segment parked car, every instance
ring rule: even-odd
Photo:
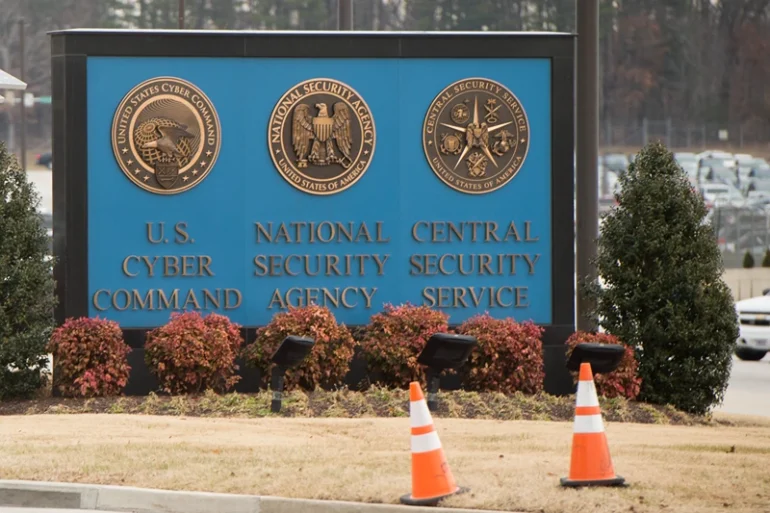
[[[761,360],[770,349],[770,295],[765,295],[736,302],[736,312],[738,316],[740,327],[739,337],[736,342],[735,355],[742,360],[755,361]]]
[[[733,159],[736,157],[731,153],[720,150],[706,150],[706,151],[696,154],[696,156],[699,160],[701,159],[710,158]]]
[[[621,174],[626,171],[630,162],[628,158],[625,154],[619,153],[608,153],[603,156],[602,163],[605,167],[608,170],[618,174]]]
[[[743,190],[747,193],[751,191],[770,191],[770,165],[766,165],[765,159],[756,159],[748,166],[743,166],[739,167],[739,175]]]
[[[49,168],[47,169],[52,169],[52,152],[46,152],[36,155],[36,161],[37,165],[39,165]]]
[[[744,203],[745,199],[741,193],[736,188],[724,183],[715,182],[707,183],[701,182],[700,187],[700,192],[708,208],[727,206],[736,206]]]
[[[691,163],[696,166],[698,159],[696,153],[686,152],[678,152],[674,154],[674,158],[680,166],[684,166],[685,163]]]
[[[740,166],[751,165],[755,159],[752,155],[748,154],[739,154],[734,154],[734,159],[739,167]]]

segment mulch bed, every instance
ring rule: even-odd
[[[303,392],[295,391],[284,393],[281,413],[270,413],[271,392],[265,391],[255,394],[243,394],[233,393],[220,395],[209,392],[201,395],[169,396],[152,394],[148,396],[77,399],[46,397],[29,400],[0,402],[0,415],[65,414],[97,413],[102,414],[133,414],[205,417],[237,417],[250,418],[276,416],[289,417],[327,417],[350,418],[373,417],[404,417],[409,415],[408,391],[373,387],[363,392],[347,390]],[[543,393],[532,395],[443,391],[439,393],[438,408],[433,414],[437,417],[479,419],[572,421],[574,413],[574,396],[557,397]],[[668,406],[658,406],[628,401],[622,398],[608,399],[601,398],[602,412],[606,421],[678,425],[726,425],[729,421],[689,415]]]

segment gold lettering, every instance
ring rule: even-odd
[[[539,259],[541,255],[539,254],[535,254],[533,259],[530,258],[530,255],[526,254],[523,255],[523,256],[528,266],[529,270],[529,274],[531,275],[535,274],[535,264]]]
[[[515,307],[520,308],[529,306],[528,297],[528,287],[523,286],[515,288]]]
[[[525,242],[535,242],[539,240],[539,236],[537,237],[532,238],[531,233],[531,221],[524,221]]]
[[[417,231],[419,227],[423,225],[427,226],[428,223],[424,221],[419,221],[413,225],[412,232],[413,239],[418,242],[426,242],[425,240],[420,238]]]
[[[502,292],[512,292],[512,288],[507,286],[498,289],[495,295],[495,298],[498,306],[505,308],[510,308],[514,303],[505,303],[502,298]],[[492,306],[494,305],[489,305]]]
[[[493,240],[496,242],[501,242],[496,232],[498,228],[498,224],[495,222],[486,222],[485,225],[485,242],[489,242]]]
[[[188,305],[192,304],[192,309],[200,310],[201,308],[193,289],[190,289],[187,294],[182,308],[186,311],[189,307]]]
[[[436,222],[432,224],[431,238],[431,242],[447,242],[443,238],[445,235],[445,231],[446,223],[442,222]]]
[[[179,293],[178,289],[174,289],[170,296],[166,296],[165,292],[162,290],[158,290],[158,297],[160,305],[166,305],[160,309],[169,309],[171,308],[175,310],[179,310],[179,299],[178,295]]]
[[[126,310],[130,307],[131,301],[131,295],[128,290],[123,289],[119,289],[112,295],[112,299],[111,303],[114,309],[120,311]],[[119,296],[122,295],[124,299],[120,305],[119,303]]]
[[[110,307],[103,307],[99,301],[100,294],[107,294],[107,296],[110,296],[110,291],[105,289],[100,289],[95,292],[93,296],[93,304],[95,308],[100,311],[105,311]]]
[[[274,308],[277,303],[279,309],[286,309],[286,306],[284,302],[283,297],[279,289],[275,289],[271,297],[271,300],[267,307],[269,310]]]
[[[134,273],[129,272],[128,268],[128,264],[130,260],[134,260],[139,261],[139,256],[129,255],[124,260],[122,265],[122,269],[124,274],[129,277],[135,277],[139,275],[139,273],[138,272]]]
[[[522,240],[521,239],[518,233],[518,231],[514,222],[512,221],[509,225],[504,239],[507,243],[509,239],[509,237],[513,237],[513,241],[514,240],[518,242]]]
[[[204,309],[211,309],[209,305],[212,305],[214,309],[220,309],[221,300],[220,293],[221,289],[216,289],[216,295],[213,295],[209,290],[205,289],[203,290],[204,302]]]
[[[133,305],[133,310],[155,310],[153,303],[153,297],[152,290],[148,290],[143,298],[138,290],[134,289],[132,292]]]
[[[347,309],[356,308],[360,304],[355,298],[360,295],[363,299],[365,308],[370,309],[378,288],[355,287],[351,286],[342,288],[337,286],[333,289],[323,288],[300,288],[294,287],[283,292],[279,289],[275,289],[268,304],[268,309],[285,309],[291,307],[299,307],[314,304],[325,306],[342,307]]]
[[[236,309],[240,307],[242,302],[242,295],[239,289],[233,289],[228,288],[224,289],[225,297],[225,310],[231,310]],[[231,299],[231,295],[235,297],[234,303]]]
[[[426,287],[422,289],[423,306],[442,308],[466,308],[471,307],[478,308],[482,305],[486,308],[524,308],[529,307],[527,287],[513,287],[509,286],[495,287],[484,286],[480,287],[469,286],[471,287]],[[508,296],[512,300],[506,300]]]

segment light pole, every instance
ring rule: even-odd
[[[21,114],[21,132],[20,136],[21,154],[21,165],[22,169],[27,170],[27,148],[26,137],[27,133],[26,126],[26,108],[25,101],[26,93],[22,91],[20,108]],[[20,61],[20,79],[22,82],[26,82],[25,41],[25,22],[23,18],[18,21],[19,29]]]
[[[178,0],[178,29],[183,30],[185,23],[185,0]]]
[[[352,0],[338,0],[338,30],[352,30],[353,26],[353,4]]]
[[[576,116],[577,120],[576,163],[577,234],[576,249],[576,268],[579,284],[586,278],[593,282],[597,279],[595,267],[592,262],[597,253],[596,242],[598,235],[598,112],[598,85],[599,81],[598,64],[598,31],[599,17],[598,0],[578,0],[576,4],[577,20],[577,73]],[[576,326],[579,330],[592,331],[596,329],[595,323],[587,315],[592,308],[592,304],[579,289],[576,300],[577,308]]]

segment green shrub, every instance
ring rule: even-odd
[[[127,362],[127,357],[131,350],[123,339],[122,331],[117,322],[104,319],[82,317],[75,319],[67,319],[65,323],[54,331],[47,349],[52,354],[57,371],[54,386],[66,397],[88,397],[118,395],[128,382],[130,367]]]
[[[763,257],[763,259],[761,263],[761,267],[765,268],[770,267],[770,249],[767,249]]]
[[[386,304],[383,311],[372,316],[361,344],[370,369],[374,371],[373,380],[385,386],[408,388],[411,381],[425,382],[424,368],[417,363],[417,359],[430,337],[436,333],[449,331],[448,316],[444,313],[425,306],[415,306],[407,303],[397,306]]]
[[[243,340],[239,332],[240,326],[229,321],[226,317],[212,313],[204,318],[197,312],[174,312],[168,323],[149,332],[145,346],[145,361],[152,374],[157,377],[161,390],[171,394],[200,393],[210,389],[216,392],[226,392],[241,378],[234,373],[238,370],[235,360]]]
[[[579,343],[593,343],[621,345],[625,347],[625,352],[617,369],[610,373],[594,375],[594,380],[598,394],[608,398],[623,397],[630,400],[635,400],[640,391],[641,380],[638,376],[638,365],[633,348],[624,344],[615,336],[605,333],[593,333],[578,331],[569,337],[566,343],[567,347],[567,359]],[[578,382],[579,372],[572,372],[574,383]]]
[[[315,305],[310,305],[305,307],[291,308],[287,311],[276,314],[268,324],[257,331],[256,340],[242,351],[246,363],[261,370],[263,386],[268,383],[272,366],[271,357],[285,338],[290,335],[301,336],[312,338],[315,343],[308,357],[298,366],[288,370],[285,375],[285,389],[290,390],[300,387],[310,391],[318,387],[330,387],[340,385],[349,370],[349,366],[354,354],[356,344],[348,328],[343,324],[338,324],[333,314],[328,308]]]
[[[711,227],[705,220],[707,212],[703,200],[691,187],[687,177],[663,145],[656,143],[643,148],[635,161],[620,178],[619,205],[603,219],[596,262],[598,272],[605,284],[588,283],[586,292],[596,301],[595,313],[606,331],[635,348],[642,383],[639,399],[647,402],[672,405],[687,412],[701,414],[722,401],[728,383],[735,341],[739,333],[734,303],[730,291],[722,279],[723,270],[720,253]]]
[[[747,250],[744,256],[742,264],[743,268],[753,268],[755,265],[755,261],[753,256],[751,252]]]
[[[519,323],[510,318],[496,319],[487,313],[469,318],[456,329],[457,333],[475,337],[479,343],[472,352],[467,363],[460,370],[463,386],[466,390],[483,392],[488,391],[507,393],[521,392],[531,394],[539,392],[543,390],[544,369],[541,338],[543,329],[531,322]]]
[[[48,237],[37,210],[40,200],[15,159],[0,141],[0,277],[0,383],[0,400],[12,397],[26,397],[31,395],[47,381],[46,367],[48,363],[46,347],[53,328],[54,286],[51,261],[47,261]]]

